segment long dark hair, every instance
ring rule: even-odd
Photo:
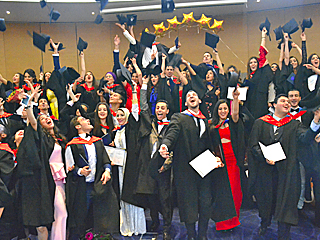
[[[109,107],[107,103],[101,102],[97,104],[96,107],[94,114],[94,124],[93,135],[95,136],[99,136],[101,131],[101,125],[100,127],[101,122],[99,117],[98,114],[98,110],[100,105],[102,105],[106,106],[108,114],[106,120],[107,125],[109,128],[108,132],[110,132],[114,129],[114,125],[112,115]]]
[[[212,83],[215,87],[218,87],[219,85],[218,77],[216,72],[214,70],[210,69],[208,69],[206,73],[206,76],[208,72],[211,71],[213,72],[213,76],[214,76]],[[205,84],[206,86],[208,81],[207,81],[205,76],[205,79],[203,81]]]
[[[26,69],[23,74],[24,77],[25,73],[27,73],[33,78],[32,82],[33,84],[38,82],[37,81],[37,80],[35,72],[33,69]]]
[[[318,54],[314,53],[313,53],[309,56],[308,61],[309,64],[312,64],[311,61],[311,60],[314,55],[318,56],[320,62],[320,58]],[[320,68],[320,63],[319,66]]]
[[[85,79],[86,76],[88,72],[90,72],[91,73],[93,78],[92,83],[92,87],[94,87],[94,89],[95,90],[91,91],[92,95],[94,101],[97,102],[99,99],[97,93],[97,89],[98,91],[99,86],[95,78],[94,74],[90,71],[87,71],[84,77],[84,84],[86,84]]]
[[[228,117],[230,117],[230,107],[228,101],[225,99],[220,99],[220,101],[219,99],[215,105],[213,112],[212,118],[212,122],[213,126],[216,126],[219,122],[220,118],[218,114],[218,110],[220,105],[224,103],[226,103],[229,109],[229,112]]]
[[[61,139],[65,144],[66,142],[67,141],[65,136],[61,134],[59,129],[56,125],[55,123],[54,125],[54,129],[53,127],[54,133],[54,135],[56,139]],[[40,114],[37,118],[37,121],[39,125],[40,125],[43,132],[49,137],[53,138],[53,137],[49,132],[48,130],[42,127],[40,123],[40,119],[41,115]]]
[[[251,72],[252,73],[250,66],[250,62],[253,58],[254,59],[257,61],[257,70],[259,67],[259,62],[257,57],[253,56],[254,57],[249,58],[247,65],[247,79],[251,78],[250,77]]]
[[[24,83],[24,75],[18,72],[16,74],[20,75],[19,76],[19,88],[22,88]]]
[[[159,74],[157,75],[151,74],[155,76],[153,77],[158,77],[158,81],[156,85],[154,86],[152,85],[151,76],[150,74],[150,78],[147,84],[147,95],[149,100],[149,98],[153,87],[155,90],[155,92],[157,92],[160,80],[160,76]]]

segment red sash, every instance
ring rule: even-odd
[[[110,86],[107,85],[106,87],[109,89],[112,89],[120,85],[118,84],[114,84]]]
[[[93,135],[89,141],[88,141],[80,137],[76,137],[72,139],[69,143],[67,143],[66,147],[73,144],[87,144],[91,145],[91,144],[100,140],[102,139],[94,136]]]
[[[258,119],[264,120],[263,121],[275,126],[279,127],[283,126],[288,123],[292,120],[293,120],[293,117],[290,115],[288,115],[279,121],[278,121],[275,119],[270,115],[266,115]]]
[[[165,125],[163,126],[169,125],[170,121],[164,122],[160,121],[156,122],[159,124],[157,125]]]
[[[0,150],[6,151],[14,155],[15,157],[16,154],[15,153],[10,147],[7,143],[0,143]]]
[[[0,118],[7,118],[13,115],[14,114],[4,112],[4,114],[0,115]]]
[[[302,110],[300,111],[294,115],[293,116],[290,112],[289,115],[292,116],[293,119],[296,119],[303,115],[307,112],[306,110]]]
[[[100,125],[101,127],[107,129],[109,129],[109,126],[101,124]]]
[[[116,112],[114,112],[110,107],[110,111],[113,116],[116,117]]]
[[[94,90],[94,87],[90,87],[90,89],[87,85],[87,84],[84,83],[84,84],[79,85],[83,87],[87,90],[85,91],[90,91]]]
[[[203,119],[207,118],[202,114],[203,113],[199,110],[198,114],[195,114],[193,113],[188,109],[186,110],[183,112],[181,112],[187,115],[202,119]]]

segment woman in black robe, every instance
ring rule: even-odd
[[[102,137],[108,134],[111,136],[114,128],[114,125],[112,115],[109,107],[107,103],[101,102],[97,104],[94,115],[94,124],[93,135],[98,137]]]
[[[39,89],[38,86],[30,97],[26,111],[30,123],[25,132],[25,136],[20,145],[17,155],[18,168],[20,201],[22,206],[22,220],[24,226],[32,226],[37,228],[38,236],[38,240],[43,240],[48,239],[48,233],[47,226],[52,224],[51,239],[66,239],[66,223],[67,213],[65,204],[64,181],[66,174],[64,167],[64,155],[65,143],[64,139],[57,131],[51,118],[41,114],[36,121],[31,108],[31,102]],[[60,158],[59,163],[52,164],[54,158]],[[60,220],[61,224],[57,225]]]

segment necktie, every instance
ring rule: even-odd
[[[198,136],[200,137],[201,128],[200,125],[200,118],[195,118],[197,119],[198,131]]]

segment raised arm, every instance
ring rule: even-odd
[[[279,63],[279,70],[283,69],[282,68],[282,62],[284,58],[284,43],[281,43],[280,47],[281,46],[280,52]]]
[[[188,81],[186,77],[180,72],[178,67],[175,67],[174,69],[178,76],[180,80],[183,85],[187,85],[188,83]]]
[[[189,62],[185,60],[186,59],[181,58],[182,63],[188,68],[188,72],[189,71],[191,75],[195,76],[196,74],[195,70],[192,68],[191,64],[187,63]]]
[[[302,49],[295,43],[293,41],[291,45],[293,49],[294,47],[298,52],[301,57],[302,57]]]
[[[134,68],[138,76],[138,80],[140,85],[142,85],[143,81],[142,83],[142,73],[137,63],[135,58],[132,58],[131,61]]]
[[[233,122],[237,123],[239,119],[239,101],[238,96],[239,98],[240,92],[239,93],[238,89],[235,89],[237,90],[232,93],[233,99],[231,109],[231,115]]]
[[[304,32],[303,32],[300,37],[301,37],[302,43],[302,64],[308,63],[307,62],[307,55],[306,40],[306,36]]]
[[[34,90],[30,97],[28,101],[27,107],[25,107],[27,115],[27,120],[28,118],[29,123],[36,132],[37,130],[37,122],[34,115],[32,105],[32,100],[33,100],[35,96],[38,92],[40,88],[40,86],[37,86]]]
[[[224,75],[225,72],[224,71],[221,60],[220,59],[217,48],[215,48],[214,50],[213,48],[213,53],[215,56],[217,63],[217,64],[219,68],[219,73],[223,75]]]
[[[118,26],[121,30],[122,28],[123,34],[132,45],[136,45],[136,40],[133,34],[133,37],[126,29],[124,24],[122,25],[118,23],[115,24]]]
[[[119,55],[120,43],[120,38],[117,34],[114,39],[114,49],[113,53],[114,63],[113,71],[116,72],[117,69],[120,69]]]
[[[284,43],[285,45],[284,50],[285,48],[284,59],[285,65],[288,66],[289,64],[289,44],[288,46],[289,42],[289,38],[288,33],[284,33],[283,36],[284,34]]]
[[[266,46],[265,45],[266,41],[265,41],[267,33],[267,29],[265,27],[262,29],[262,33],[260,34],[262,34],[261,43],[260,45],[265,48]]]
[[[7,85],[8,82],[9,81],[4,78],[3,77],[0,73],[0,82],[6,85]]]
[[[85,62],[84,54],[82,51],[80,54],[80,65],[81,69],[80,76],[81,77],[84,79],[86,73],[86,69]]]
[[[53,56],[54,70],[58,70],[60,69],[59,54],[58,50],[60,43],[59,41],[57,44],[54,43],[52,39],[50,39],[50,42],[52,46],[54,51],[52,55]]]
[[[161,71],[161,75],[160,73],[161,78],[164,78],[165,76],[166,63],[166,59],[167,57],[163,52],[162,54],[162,58]]]
[[[142,79],[143,83],[141,87],[140,94],[140,107],[141,111],[145,111],[148,110],[149,106],[148,107],[147,96],[147,87],[149,80],[149,76],[144,76]]]

